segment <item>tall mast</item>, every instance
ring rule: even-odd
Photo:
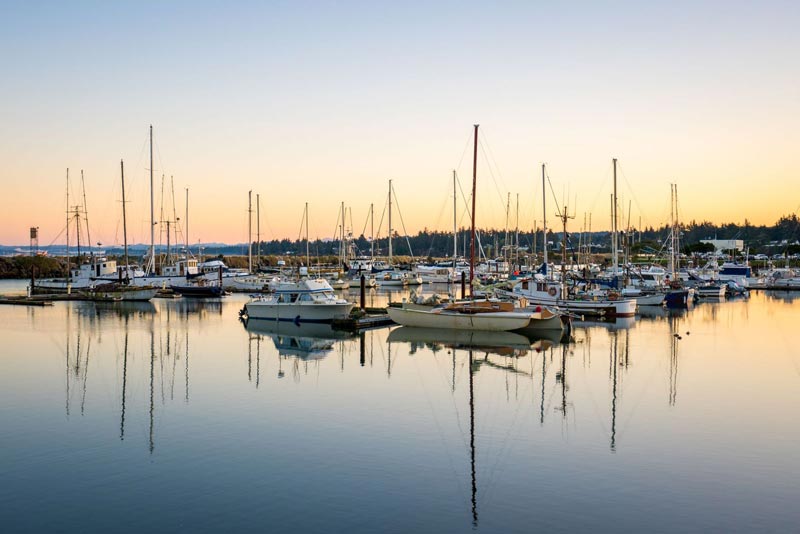
[[[370,237],[371,261],[374,261],[374,205],[372,202],[370,205]]]
[[[392,181],[390,178],[389,183],[388,211],[388,249],[389,263],[391,267],[392,261],[392,223],[391,219],[392,211]]]
[[[249,273],[252,273],[252,190],[248,192],[248,269]]]
[[[473,173],[472,196],[471,202],[472,206],[471,215],[471,232],[470,255],[470,277],[469,281],[470,291],[470,297],[473,297],[473,283],[475,264],[475,248],[476,232],[475,225],[476,193],[477,167],[478,137],[479,124],[474,124],[474,139],[473,162]]]
[[[123,224],[124,257],[125,263],[125,280],[127,284],[130,275],[129,266],[129,260],[127,238],[126,206],[125,186],[124,177],[124,164],[122,159],[120,162],[121,176],[122,198]]]
[[[70,267],[69,244],[69,232],[70,220],[69,195],[69,170],[67,167],[66,174],[66,256],[67,282],[70,278]]]
[[[260,264],[260,249],[261,245],[260,228],[260,194],[257,194],[256,211],[257,215],[256,219],[257,227],[257,259],[256,263],[257,269]]]
[[[92,242],[90,237],[90,233],[88,221],[88,209],[86,199],[85,185],[84,178],[84,173],[82,168],[81,171],[81,181],[83,201],[83,207],[84,217],[86,228],[87,234],[87,238],[89,249],[90,256],[92,260],[92,264],[94,265],[94,255],[92,251]]]
[[[673,276],[673,281],[675,277],[675,228],[674,205],[674,184],[670,184],[671,197],[670,200],[670,250],[669,269]]]
[[[305,219],[306,241],[306,266],[310,269],[310,256],[309,237],[308,214],[308,204],[306,201],[305,206]]]
[[[189,209],[188,211],[189,199],[189,190],[188,186],[185,190],[185,210],[184,229],[185,233],[186,255],[186,259],[188,260],[190,255],[189,240],[189,232],[188,217]]]
[[[675,266],[676,276],[677,278],[677,273],[680,269],[680,251],[679,253],[680,245],[680,229],[678,206],[678,201],[677,184],[673,184],[674,190],[674,200],[675,222],[675,248],[674,252],[675,256]]]
[[[618,229],[617,227],[618,223],[617,190],[617,159],[613,157],[613,189],[612,212],[612,255],[613,277],[616,286],[616,281],[618,274]]]
[[[515,233],[514,246],[515,244],[514,255],[514,260],[515,264],[519,265],[519,193],[517,193],[516,202],[516,214]]]
[[[454,268],[453,274],[455,277],[455,271],[457,264],[457,198],[456,194],[457,180],[456,170],[454,168],[453,173],[453,234],[454,232],[453,241],[453,270]]]
[[[346,245],[345,240],[345,212],[344,201],[341,204],[341,233],[340,256],[340,267],[343,267],[345,260],[346,256],[345,249]]]
[[[150,161],[149,169],[150,171],[150,223],[151,227],[150,238],[150,256],[147,268],[147,274],[152,274],[155,270],[155,225],[156,223],[154,217],[154,187],[153,164],[153,128],[150,124],[149,131],[149,139]]]
[[[543,255],[544,273],[547,277],[549,268],[548,264],[547,237],[546,212],[546,186],[545,188],[546,174],[545,165],[543,162],[542,167],[542,187],[543,195],[542,199],[543,209]]]

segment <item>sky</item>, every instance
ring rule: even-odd
[[[375,228],[386,234],[385,206],[390,178],[396,193],[393,226],[399,233],[452,229],[453,169],[466,195],[471,186],[473,124],[479,124],[477,226],[502,228],[508,226],[542,226],[542,162],[547,164],[547,225],[566,204],[571,231],[581,229],[591,213],[592,231],[610,228],[612,158],[617,158],[621,224],[656,226],[670,221],[670,183],[677,183],[681,220],[770,224],[800,207],[800,2],[303,2],[0,2],[0,244],[27,244],[29,226],[40,227],[40,244],[64,243],[66,168],[70,169],[72,205],[81,193],[80,172],[83,168],[91,239],[107,245],[122,243],[120,160],[125,162],[129,242],[149,241],[148,126],[154,127],[157,219],[164,175],[165,219],[184,218],[185,189],[189,189],[189,242],[246,242],[248,233],[248,190],[259,195],[261,239],[298,238],[305,204],[309,205],[309,236],[332,237],[342,201],[346,204],[354,233],[369,235],[369,204],[375,204]],[[464,196],[458,192],[457,222],[468,225]]]

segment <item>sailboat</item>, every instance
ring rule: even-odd
[[[516,311],[513,303],[469,300],[471,301],[449,303],[441,306],[432,307],[405,302],[399,307],[389,306],[388,311],[389,317],[395,322],[404,326],[466,330],[509,331],[524,328],[530,324],[532,316],[530,312]],[[477,171],[478,133],[479,125],[475,124],[474,129],[473,181],[471,221],[472,233],[470,251],[470,297],[473,297],[473,283],[475,272],[475,215]]]
[[[499,294],[518,299],[523,297],[527,300],[528,308],[539,306],[554,307],[581,315],[596,315],[608,317],[634,317],[636,310],[636,301],[631,298],[625,298],[616,293],[598,297],[592,296],[578,297],[570,295],[566,287],[564,278],[560,281],[553,280],[548,266],[547,247],[544,246],[544,264],[547,272],[543,275],[538,275],[532,278],[522,278],[515,281],[510,291],[498,291]],[[543,215],[543,234],[546,243],[546,166],[542,163]],[[561,216],[564,227],[564,239],[566,240],[566,225],[567,215],[566,208]],[[616,249],[613,253],[615,268],[616,266]],[[566,241],[563,248],[566,250]],[[613,244],[616,245],[616,237]]]
[[[98,301],[149,301],[157,294],[157,288],[150,286],[135,286],[131,285],[131,271],[128,252],[126,206],[124,172],[124,162],[120,160],[122,199],[123,223],[123,235],[125,270],[120,272],[120,282],[111,284],[104,284],[93,287],[91,287],[83,293],[89,300]]]

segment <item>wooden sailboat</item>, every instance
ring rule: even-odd
[[[475,198],[477,174],[478,126],[474,124],[473,185],[472,208],[471,218],[472,235],[470,249],[470,302],[458,302],[436,307],[420,306],[404,302],[401,307],[388,307],[388,314],[393,321],[404,326],[466,330],[507,331],[522,329],[531,323],[531,313],[515,311],[513,303],[478,301],[473,300],[473,283],[475,263]]]

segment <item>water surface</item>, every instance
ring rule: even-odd
[[[156,300],[151,304],[58,303],[47,308],[0,307],[0,450],[0,522],[6,531],[249,531],[348,532],[579,531],[796,531],[800,525],[800,424],[800,352],[796,340],[800,301],[789,293],[762,293],[745,300],[700,304],[687,311],[654,310],[642,317],[615,323],[578,322],[570,340],[429,336],[394,327],[354,337],[319,326],[298,328],[238,322],[238,312],[247,297],[235,295],[218,301]],[[387,295],[373,289],[367,304],[384,304]]]

